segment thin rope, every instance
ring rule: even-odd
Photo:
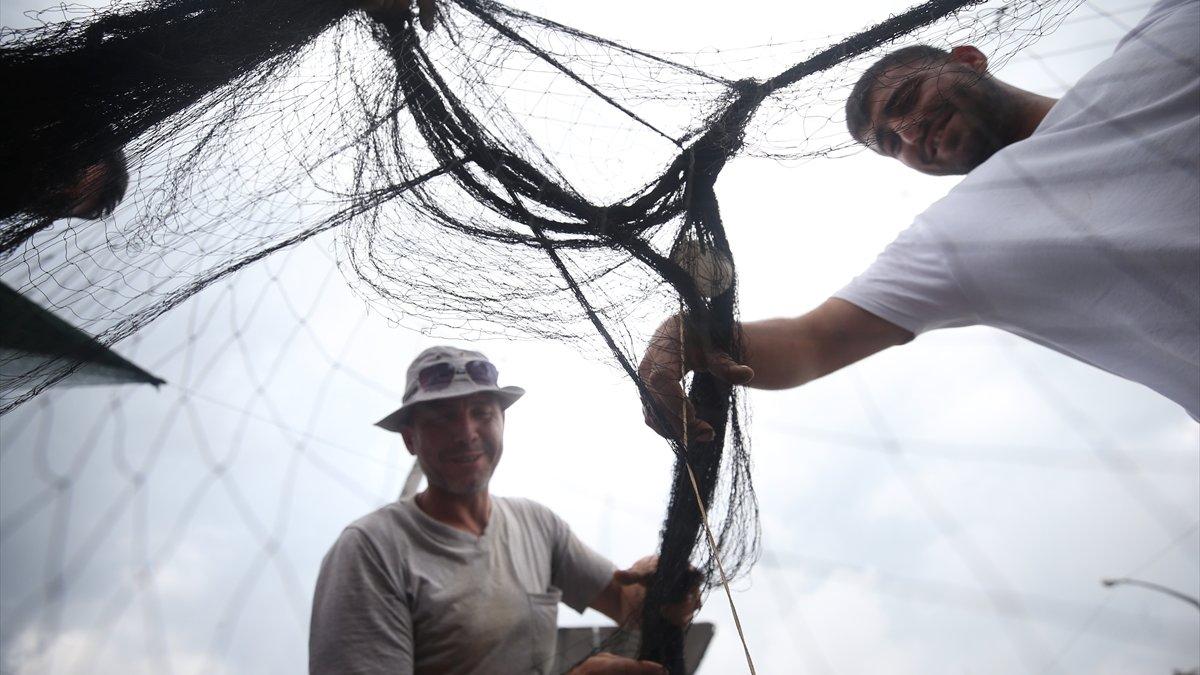
[[[464,4],[465,8],[501,34],[526,48],[533,54],[633,120],[664,138],[682,149],[681,141],[664,132],[588,82],[542,49],[508,26],[497,20],[493,16],[479,8]]]
[[[611,47],[626,53],[651,60],[675,69],[679,69],[701,78],[722,85],[729,86],[734,83],[730,79],[723,78],[686,64],[670,60],[649,52],[643,51],[610,39],[604,38],[543,17],[535,16],[517,9],[496,3],[491,3],[488,9],[525,21],[533,21],[555,29],[583,40]],[[682,54],[691,54],[688,52],[675,52]]]
[[[728,580],[717,544],[709,526],[707,514],[693,470],[686,456],[688,444],[687,413],[687,399],[685,398],[682,405],[681,415],[682,425],[682,451],[680,457],[687,472],[709,546],[721,577],[721,583],[727,598],[750,673],[756,675],[756,671],[736,606],[730,590]],[[680,311],[679,332],[680,355],[681,363],[685,354],[684,347],[684,332],[683,309],[681,301]]]
[[[896,39],[972,5],[980,4],[984,0],[932,0],[893,17],[869,29],[854,35],[787,69],[763,83],[762,87],[769,93],[788,87],[813,74],[824,71]]]

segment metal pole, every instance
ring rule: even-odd
[[[1131,585],[1144,587],[1176,598],[1187,603],[1200,610],[1200,599],[1185,594],[1170,588],[1150,582],[1129,578],[1117,578],[1113,579],[1102,579],[1101,582],[1105,587],[1113,587],[1119,585]]]
[[[406,479],[400,495],[401,499],[414,495],[420,485],[421,481],[424,476],[423,472],[418,461],[414,458],[410,471]]]

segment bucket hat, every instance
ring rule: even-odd
[[[512,386],[498,387],[498,371],[488,358],[480,352],[449,346],[435,346],[422,351],[411,363],[407,369],[405,391],[400,407],[376,423],[379,427],[391,431],[399,431],[413,407],[420,403],[464,396],[482,392],[495,393],[502,409],[506,409],[526,393],[523,388]]]

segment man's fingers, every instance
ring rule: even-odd
[[[435,0],[418,0],[419,17],[419,21],[424,30],[431,31],[434,27],[437,14],[437,10]]]
[[[700,607],[702,598],[700,585],[702,577],[696,567],[690,567],[690,573],[694,576],[694,581],[684,598],[678,602],[666,605],[661,610],[662,615],[672,623],[681,627],[689,624]]]
[[[624,585],[628,585],[637,582],[641,577],[630,570],[618,570],[614,572],[613,576],[616,581]]]
[[[754,371],[748,366],[739,363],[723,352],[712,350],[706,354],[708,370],[715,376],[728,384],[737,385],[744,385],[751,381],[754,376]]]
[[[692,443],[704,443],[711,442],[715,436],[715,432],[712,426],[706,422],[696,417],[693,407],[689,403],[688,408],[688,437],[689,445]]]
[[[688,444],[712,441],[715,436],[715,432],[710,424],[696,417],[695,409],[684,395],[682,388],[676,385],[677,394],[668,396],[655,395],[658,406],[656,411],[649,402],[643,406],[645,423],[665,438],[683,441],[685,437],[683,431],[685,418],[687,426],[686,440]]]
[[[645,423],[662,436],[669,439],[681,437],[684,421],[680,414],[683,404],[682,391],[680,387],[678,396],[660,394],[652,391],[650,395],[653,400],[644,402],[643,408]]]
[[[650,555],[642,558],[637,561],[627,569],[614,572],[614,579],[621,583],[626,585],[645,582],[653,575],[657,568],[658,559],[658,555]]]
[[[656,331],[638,368],[639,375],[647,385],[651,400],[644,403],[644,414],[647,425],[664,437],[692,443],[708,443],[716,437],[711,425],[698,418],[681,385],[685,373],[692,369],[711,372],[716,378],[733,385],[744,385],[755,376],[750,367],[738,363],[724,352],[708,347],[700,337],[690,331],[680,332],[681,318],[677,314],[665,321]]]
[[[701,594],[698,586],[693,586],[689,591],[685,599],[677,603],[667,605],[662,608],[662,615],[677,626],[687,626],[701,607]]]
[[[653,348],[647,354],[639,368],[639,374],[646,384],[652,400],[645,402],[644,410],[647,424],[661,435],[670,438],[679,436],[683,428],[683,420],[681,414],[686,402],[686,396],[680,383],[682,376],[682,366],[679,357],[663,350]]]
[[[679,627],[685,627],[691,622],[697,610],[691,608],[685,605],[682,604],[663,608],[662,613],[664,617],[672,624]]]
[[[614,578],[619,584],[628,585],[645,582],[650,575],[629,570],[619,570],[614,573]]]
[[[663,666],[651,661],[639,661],[605,652],[603,652],[589,658],[570,672],[571,674],[590,675],[666,675],[667,671]]]
[[[682,388],[681,380],[683,375],[681,361],[676,357],[667,357],[660,361],[653,361],[649,352],[640,369],[652,399],[644,406],[645,422],[658,433],[666,438],[683,440],[685,422],[687,426],[687,438],[689,442],[707,442],[713,440],[714,434],[711,425],[697,418],[695,410]]]

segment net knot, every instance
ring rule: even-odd
[[[609,211],[608,207],[599,207],[593,219],[595,229],[601,236],[608,237],[612,237],[615,224],[609,220]]]

